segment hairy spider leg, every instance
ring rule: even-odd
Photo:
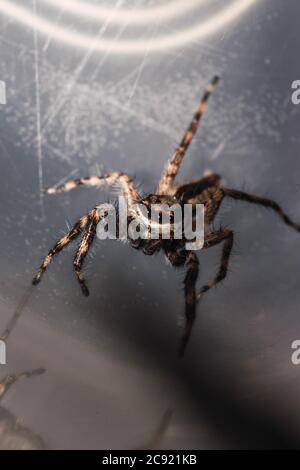
[[[55,244],[50,250],[48,254],[44,259],[36,275],[33,279],[32,284],[37,285],[40,281],[48,266],[56,255],[60,252],[79,236],[80,233],[84,230],[88,223],[90,219],[90,214],[87,214],[79,219],[77,223],[72,227],[70,231],[59,240]]]
[[[192,331],[196,316],[196,307],[197,301],[196,288],[196,284],[199,272],[199,261],[197,255],[191,251],[182,251],[180,252],[172,251],[170,252],[166,252],[167,257],[173,266],[177,267],[185,265],[187,269],[184,281],[185,291],[185,317],[186,321],[184,333],[182,337],[179,353],[179,357],[183,357],[184,353]]]
[[[213,92],[219,80],[219,77],[215,76],[209,84],[206,91],[203,96],[194,115],[193,119],[190,125],[186,131],[179,145],[169,160],[164,170],[157,189],[157,194],[167,194],[171,191],[174,180],[178,172],[180,165],[189,146],[198,129],[201,118],[204,113],[206,109],[209,98]]]
[[[179,353],[179,357],[183,357],[187,344],[189,340],[196,316],[196,304],[197,300],[195,287],[199,272],[199,263],[197,255],[193,252],[188,252],[185,264],[187,268],[186,276],[184,280],[185,290],[185,308],[186,324],[184,333]]]
[[[200,179],[187,183],[182,184],[177,186],[175,196],[176,199],[182,202],[187,203],[192,199],[198,196],[204,191],[209,188],[214,187],[219,187],[220,182],[221,178],[218,174],[211,174],[210,175],[203,177]]]
[[[38,368],[40,369],[36,369],[24,372],[17,374],[8,375],[1,381],[0,382],[0,400],[1,400],[11,386],[18,381],[26,378],[30,378],[34,376],[43,374],[46,370],[43,368]]]
[[[177,191],[182,203],[186,203],[194,205],[199,204],[204,204],[204,219],[206,230],[213,222],[223,201],[224,195],[223,189],[219,185],[219,179],[218,175],[211,175],[211,179],[200,180],[195,182],[178,187]]]
[[[85,296],[89,296],[89,291],[86,284],[82,271],[82,267],[85,259],[96,235],[97,225],[100,219],[97,209],[94,209],[90,214],[88,223],[85,229],[84,234],[76,252],[73,264],[76,276],[81,287],[82,292]]]
[[[263,207],[269,208],[276,212],[283,221],[283,222],[297,231],[300,232],[300,224],[293,222],[290,218],[276,202],[270,199],[265,198],[243,192],[242,191],[225,188],[223,190],[225,196],[227,196],[237,200],[240,200],[255,204],[265,206]]]
[[[93,176],[85,177],[67,181],[67,182],[57,187],[52,187],[48,188],[45,192],[49,194],[64,193],[69,191],[77,187],[82,186],[98,187],[105,184],[111,185],[117,182],[120,186],[123,194],[126,199],[128,204],[131,205],[137,202],[140,198],[140,197],[131,177],[125,173],[121,172],[114,172],[101,176]]]
[[[202,287],[197,297],[198,302],[202,298],[203,294],[209,290],[214,287],[219,283],[224,280],[227,275],[228,271],[228,267],[230,256],[232,251],[234,236],[233,231],[226,229],[212,232],[206,236],[203,249],[209,248],[214,246],[222,242],[224,242],[219,270],[217,274],[214,279]]]

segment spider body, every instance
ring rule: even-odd
[[[167,163],[155,192],[143,198],[139,194],[132,179],[126,173],[116,172],[101,176],[93,176],[70,181],[58,187],[49,188],[46,192],[50,194],[67,192],[79,186],[99,186],[105,184],[112,184],[117,182],[126,201],[128,209],[128,224],[141,216],[137,214],[135,207],[136,203],[142,204],[148,210],[152,204],[164,204],[169,207],[175,204],[181,205],[188,204],[204,204],[204,249],[223,244],[220,265],[215,277],[196,293],[196,284],[199,272],[199,263],[197,254],[193,251],[186,249],[186,238],[178,239],[172,238],[172,229],[170,239],[164,239],[160,236],[157,240],[139,238],[130,240],[132,247],[142,251],[147,255],[152,255],[162,250],[166,257],[174,267],[185,267],[186,273],[184,281],[185,291],[185,314],[186,322],[179,353],[183,355],[192,330],[196,315],[196,305],[204,293],[225,279],[228,269],[228,263],[232,251],[234,234],[231,229],[222,229],[214,230],[213,223],[222,202],[225,197],[260,205],[272,209],[289,226],[300,232],[300,225],[293,222],[277,203],[271,200],[236,190],[222,187],[220,175],[211,174],[194,181],[182,184],[175,184],[175,179],[184,156],[196,132],[210,96],[218,82],[218,77],[214,77],[210,83],[199,104],[189,127],[186,131],[179,145]],[[53,257],[81,234],[82,238],[77,249],[74,260],[74,270],[84,295],[89,294],[82,271],[83,263],[96,234],[97,226],[101,218],[98,211],[106,205],[99,204],[87,214],[80,218],[66,235],[55,244],[44,259],[32,283],[38,284]]]

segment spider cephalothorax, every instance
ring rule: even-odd
[[[184,353],[195,320],[196,310],[196,304],[203,294],[219,283],[226,277],[233,244],[233,232],[229,229],[214,229],[213,224],[215,217],[222,202],[225,197],[260,205],[271,209],[277,213],[286,224],[300,232],[300,225],[296,224],[288,217],[277,203],[271,200],[236,190],[222,187],[219,174],[212,174],[184,184],[176,184],[175,179],[184,156],[196,132],[210,96],[218,82],[218,77],[214,77],[210,83],[195,113],[191,123],[179,145],[168,162],[155,192],[143,198],[139,194],[131,178],[125,173],[115,172],[102,176],[93,176],[69,181],[61,186],[49,188],[46,192],[50,194],[66,192],[81,185],[90,186],[118,183],[128,209],[128,225],[133,221],[140,220],[143,215],[135,208],[137,201],[149,211],[152,204],[164,204],[171,207],[175,203],[182,205],[187,204],[196,205],[201,203],[204,207],[204,249],[223,243],[223,247],[219,269],[214,279],[202,287],[197,294],[196,289],[199,267],[199,262],[195,251],[186,248],[185,239],[176,239],[172,236],[168,239],[159,238],[155,240],[138,238],[130,240],[133,247],[142,251],[149,256],[162,250],[167,258],[173,266],[186,268],[186,273],[184,281],[185,289],[185,311],[186,323],[180,350],[180,356]],[[38,284],[47,267],[54,257],[58,253],[81,234],[83,236],[77,249],[74,260],[74,269],[84,295],[89,294],[82,271],[83,263],[96,234],[97,226],[101,219],[101,206],[106,210],[104,205],[99,204],[91,211],[79,219],[67,234],[56,243],[45,258],[37,274],[33,280],[33,284]]]

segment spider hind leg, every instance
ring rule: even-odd
[[[283,221],[287,225],[299,232],[300,232],[300,224],[295,223],[283,210],[278,203],[270,199],[265,198],[247,193],[242,191],[235,190],[227,188],[223,188],[224,195],[233,198],[233,199],[245,201],[250,203],[264,206],[264,207],[272,209]]]

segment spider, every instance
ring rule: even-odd
[[[213,222],[224,198],[229,198],[263,206],[271,209],[289,226],[300,232],[300,225],[293,222],[275,201],[237,190],[221,186],[221,177],[217,174],[210,174],[187,183],[175,184],[175,179],[185,154],[197,130],[211,94],[219,81],[219,77],[215,76],[209,84],[199,104],[191,122],[180,143],[167,163],[155,192],[144,197],[140,195],[132,179],[128,174],[121,172],[115,172],[100,176],[92,176],[71,180],[59,186],[47,188],[46,193],[50,194],[63,193],[71,190],[79,186],[97,186],[118,183],[122,194],[126,199],[129,210],[128,223],[137,216],[134,212],[130,210],[137,201],[148,208],[152,203],[172,205],[176,201],[180,204],[204,204],[204,249],[223,244],[220,265],[215,277],[197,292],[196,285],[199,269],[198,257],[194,251],[186,249],[184,237],[180,240],[172,238],[168,240],[163,239],[153,240],[130,240],[132,246],[137,249],[142,250],[144,254],[149,255],[162,251],[173,267],[186,267],[186,272],[184,280],[185,296],[185,325],[178,354],[182,357],[191,334],[196,315],[196,305],[203,295],[226,278],[228,270],[228,265],[233,246],[234,236],[233,231],[227,228],[214,229]],[[97,226],[100,220],[99,208],[106,206],[100,204],[78,220],[68,233],[55,244],[44,259],[37,273],[32,282],[36,286],[40,281],[46,269],[54,257],[81,234],[82,238],[76,252],[73,264],[76,275],[84,295],[88,297],[89,293],[82,271],[83,263],[95,237]]]

